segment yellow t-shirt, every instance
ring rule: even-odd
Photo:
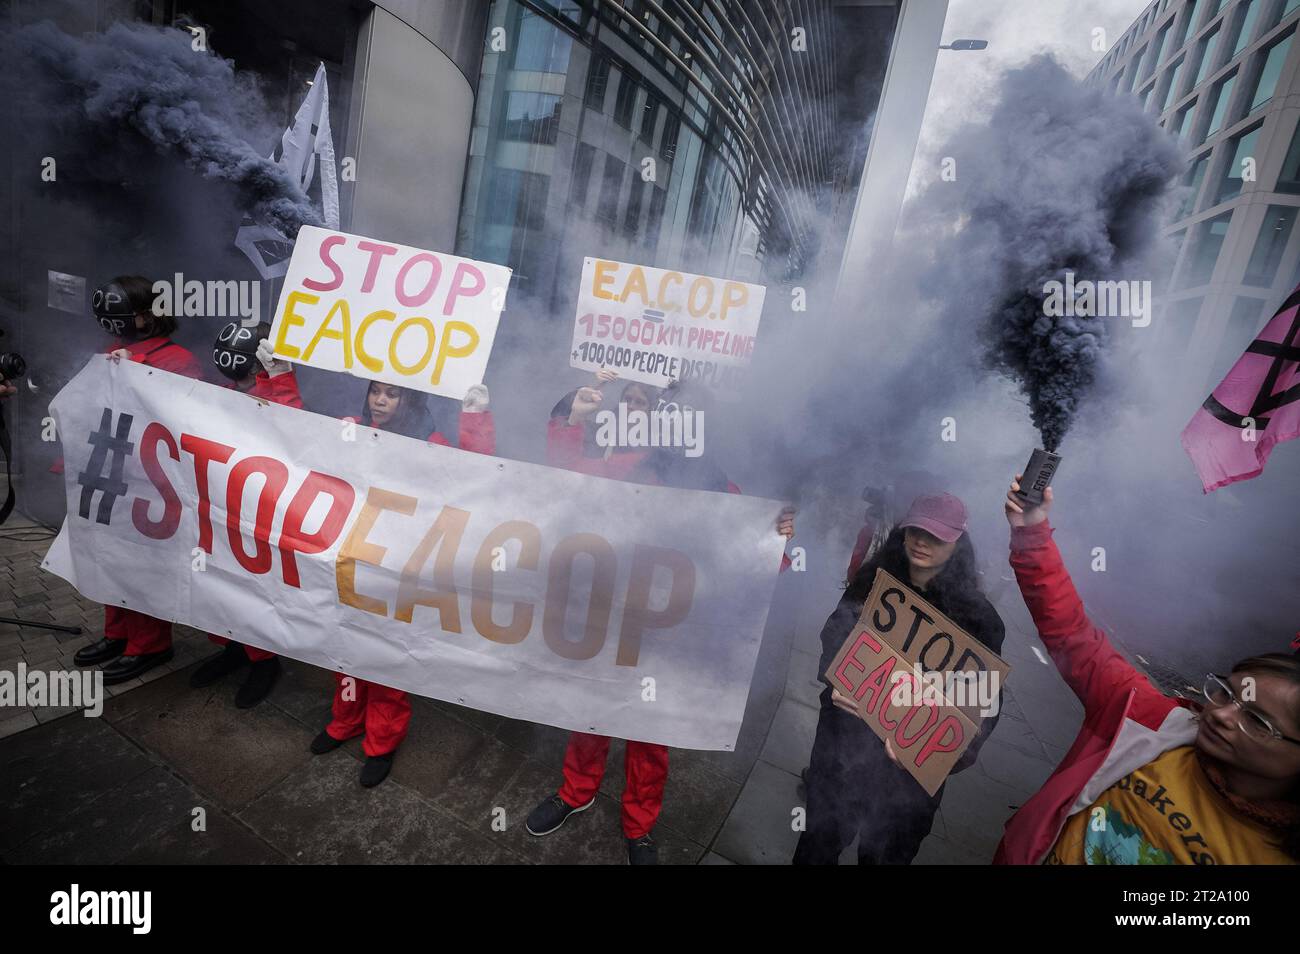
[[[1087,808],[1072,815],[1046,858],[1044,864],[1141,865],[1200,864],[1295,864],[1278,848],[1276,833],[1236,810],[1209,782],[1191,745],[1173,748],[1115,783]]]

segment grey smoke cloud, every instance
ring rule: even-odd
[[[959,266],[967,277],[967,295],[943,305],[948,322],[979,321],[982,356],[989,367],[1014,379],[1029,402],[1030,415],[1048,450],[1056,449],[1093,387],[1115,317],[1044,314],[1045,283],[1065,280],[1066,270],[1090,281],[1150,279],[1141,270],[1157,239],[1163,202],[1182,166],[1173,142],[1131,101],[1079,83],[1050,57],[1041,56],[1006,74],[988,123],[969,123],[954,135],[949,152],[956,160],[957,182],[935,184],[921,201],[939,203],[949,216],[960,217],[963,225],[935,248],[936,269]]]
[[[292,238],[302,224],[319,224],[319,216],[291,176],[252,147],[264,108],[253,78],[236,72],[231,62],[210,53],[194,50],[189,32],[133,22],[117,22],[101,33],[73,36],[47,20],[12,31],[0,41],[6,76],[0,88],[15,105],[36,142],[60,160],[63,175],[83,182],[120,183],[135,180],[143,153],[174,155],[205,178],[231,183],[246,211]]]

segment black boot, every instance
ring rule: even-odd
[[[627,839],[628,859],[630,865],[658,865],[657,846],[651,835],[648,833],[638,839]]]
[[[370,788],[378,785],[387,777],[391,769],[395,751],[384,755],[367,757],[360,774],[360,784],[364,787]]]
[[[127,645],[127,639],[110,639],[105,636],[95,642],[78,650],[73,657],[75,665],[84,667],[103,663],[122,655]]]
[[[235,698],[236,708],[247,709],[258,704],[269,694],[280,673],[280,665],[278,656],[253,662],[247,679],[237,692]]]
[[[189,683],[192,688],[204,688],[213,684],[248,663],[247,655],[242,645],[234,642],[229,642],[224,646],[223,651],[207,660],[192,673]]]
[[[122,655],[102,669],[104,685],[113,685],[127,682],[172,659],[174,654],[170,646],[165,651],[138,655]]]
[[[336,749],[343,744],[343,740],[336,739],[326,731],[322,730],[313,740],[309,747],[312,754],[317,755],[325,754]]]

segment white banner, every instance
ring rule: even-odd
[[[700,382],[725,397],[739,390],[742,375],[751,362],[766,292],[764,286],[589,257],[584,262],[575,318],[570,366],[587,370],[614,369],[624,379],[663,387],[675,380]]]
[[[279,299],[271,336],[275,354],[297,363],[358,376],[461,400],[470,386],[482,383],[512,273],[508,267],[311,226],[304,226],[299,232]]]
[[[780,504],[764,499],[627,484],[434,445],[250,398],[240,393],[131,363],[95,357],[50,404],[65,452],[68,516],[43,565],[92,599],[152,614],[350,675],[501,715],[613,736],[703,750],[734,747],[784,547],[774,528]]]

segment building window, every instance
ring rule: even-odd
[[[1200,60],[1193,86],[1199,86],[1212,70],[1216,54],[1216,41],[1220,33],[1220,26],[1216,25],[1203,39],[1199,44]]]
[[[610,70],[610,62],[602,57],[597,57],[593,60],[587,76],[585,95],[585,105],[598,112],[603,112],[604,103]]]
[[[1146,64],[1144,76],[1149,76],[1153,72],[1160,61],[1163,53],[1164,44],[1172,25],[1172,20],[1160,30],[1152,44],[1151,49],[1151,54]]]
[[[1197,241],[1193,247],[1190,259],[1187,264],[1184,286],[1189,287],[1207,284],[1213,275],[1218,258],[1231,223],[1232,211],[1230,210],[1201,224]]]
[[[1186,351],[1191,342],[1205,297],[1197,297],[1171,303],[1161,315],[1164,328],[1162,335],[1164,347],[1168,352],[1179,354]]]
[[[1210,95],[1210,119],[1202,141],[1206,140],[1214,135],[1225,125],[1231,124],[1225,121],[1232,96],[1236,76],[1235,72],[1214,85]]]
[[[1284,38],[1272,44],[1265,53],[1263,63],[1250,106],[1252,112],[1269,101],[1274,95],[1279,77],[1287,57],[1293,34],[1289,34]]]
[[[652,93],[648,92],[642,112],[640,124],[640,137],[648,143],[653,143],[655,129],[659,108],[659,99]]]
[[[1175,99],[1179,84],[1180,76],[1185,60],[1181,58],[1167,73],[1168,83],[1160,110],[1161,113],[1168,109]]]
[[[539,230],[543,227],[549,186],[549,177],[542,174],[499,168],[494,171],[493,185],[489,193],[486,214],[487,222],[492,225],[506,225],[521,229]]]
[[[650,183],[641,180],[634,175],[630,190],[627,205],[624,216],[624,234],[630,239],[635,239],[640,223],[640,215],[645,189],[652,187]]]
[[[1194,99],[1179,110],[1170,126],[1170,130],[1177,138],[1181,139],[1187,135],[1189,122],[1194,112],[1197,101],[1198,100]]]
[[[652,252],[657,248],[667,197],[667,191],[653,187],[647,216],[645,244]]]
[[[569,203],[580,214],[585,210],[587,193],[592,171],[596,151],[594,147],[586,143],[578,143],[576,147],[572,177],[570,183]]]
[[[1282,193],[1300,194],[1300,121],[1297,124],[1274,191]]]
[[[561,96],[551,94],[511,91],[507,97],[505,120],[502,128],[501,139],[553,145],[558,131],[561,105]]]
[[[1262,0],[1246,0],[1241,5],[1245,10],[1237,17],[1237,27],[1236,38],[1229,58],[1235,58],[1250,41],[1252,36],[1262,2]]]
[[[1185,7],[1185,13],[1181,28],[1177,34],[1172,48],[1171,53],[1181,48],[1185,43],[1187,38],[1191,32],[1196,18],[1198,0],[1189,0]]]
[[[1253,163],[1255,156],[1255,149],[1262,125],[1258,125],[1250,130],[1232,138],[1229,142],[1229,153],[1231,157],[1224,171],[1215,196],[1214,205],[1235,197],[1241,193],[1246,163]]]
[[[630,74],[623,72],[620,76],[620,80],[616,100],[614,115],[615,122],[627,129],[631,129],[638,85],[635,80]]]
[[[1292,206],[1269,205],[1243,280],[1245,284],[1271,288],[1292,231],[1297,209]]]
[[[1197,200],[1211,153],[1207,151],[1194,161],[1184,178],[1182,185],[1186,190],[1185,194],[1175,218],[1180,219],[1191,213],[1196,208]]]
[[[1241,357],[1245,350],[1255,338],[1260,330],[1261,309],[1265,302],[1260,299],[1241,296],[1236,298],[1224,331],[1211,375],[1205,389],[1211,391],[1218,386],[1231,368]]]
[[[676,154],[680,132],[680,118],[675,112],[669,111],[666,116],[663,133],[659,149],[661,157],[669,161],[673,160]]]
[[[563,73],[567,72],[572,41],[568,34],[554,26],[532,11],[520,6],[520,19],[514,53],[513,68],[517,70]]]
[[[1130,92],[1134,89],[1137,83],[1143,58],[1145,54],[1145,48],[1135,55],[1131,62],[1131,70],[1128,88]]]
[[[626,166],[624,162],[606,154],[605,159],[602,183],[596,210],[596,218],[611,228],[616,224],[619,200]]]

